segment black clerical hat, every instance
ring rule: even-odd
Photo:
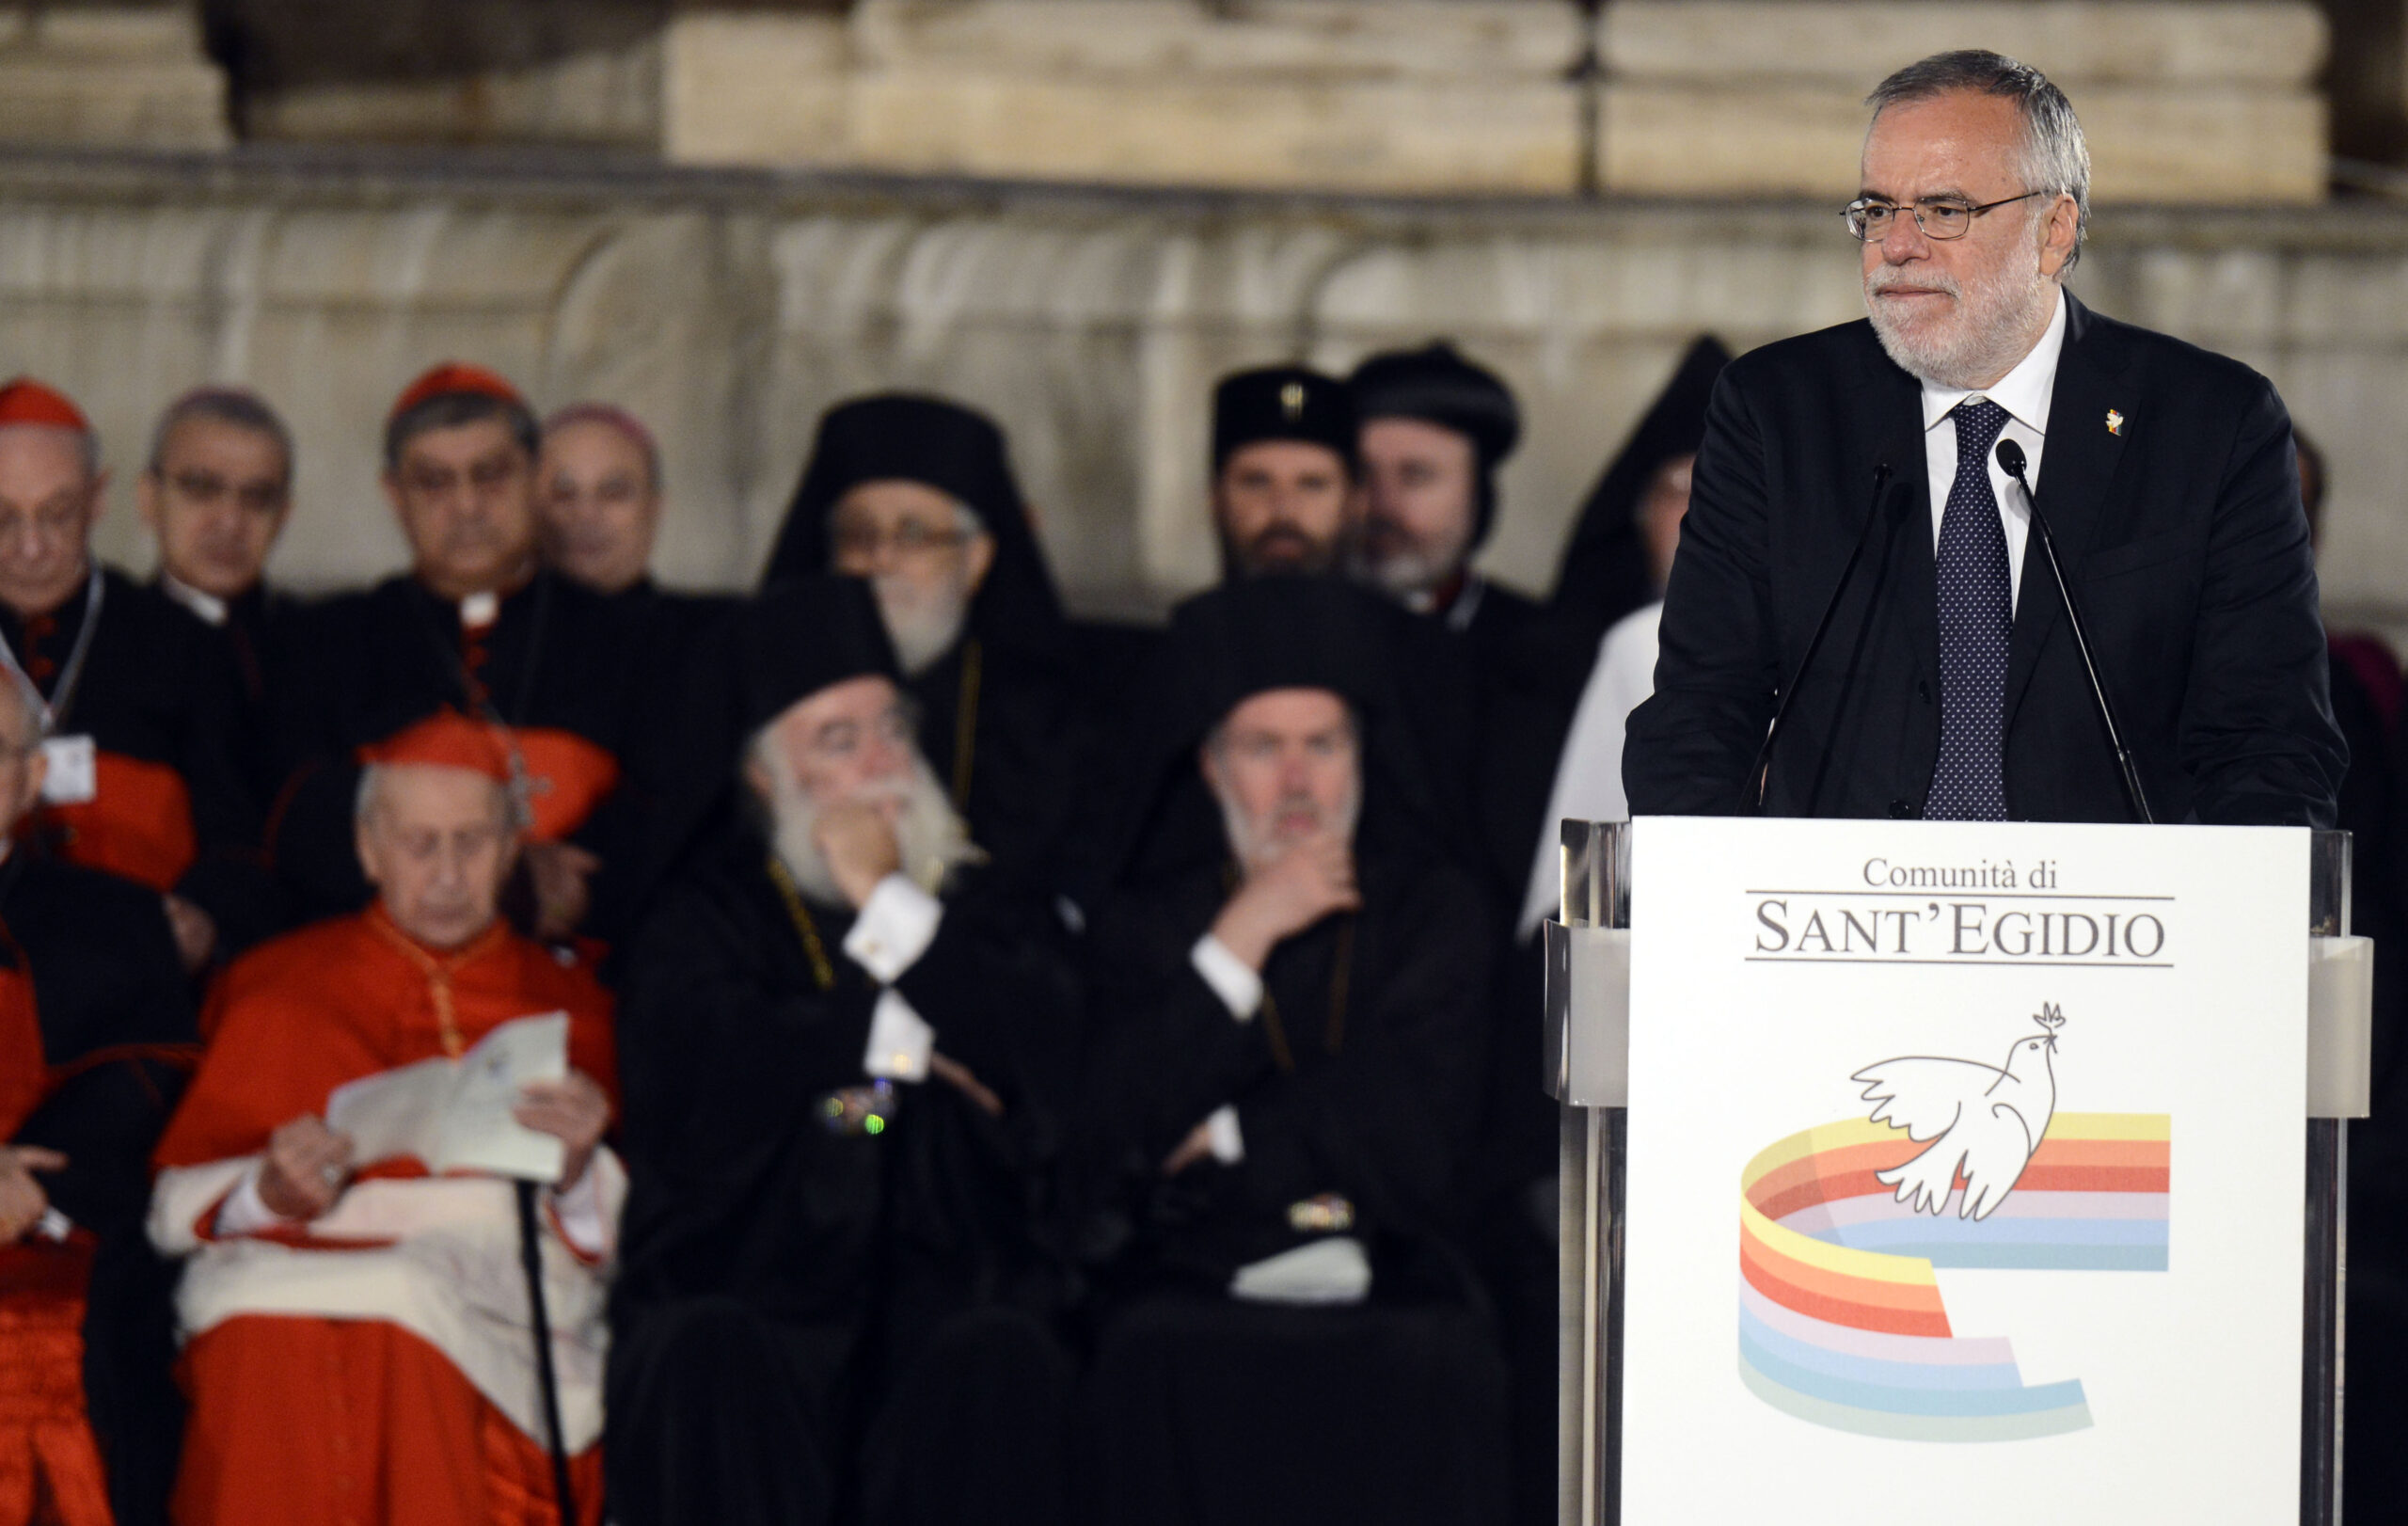
[[[1434,746],[1434,733],[1464,719],[1428,702],[1448,687],[1434,672],[1453,655],[1453,642],[1386,597],[1333,576],[1274,575],[1220,585],[1183,601],[1174,612],[1134,720],[1127,782],[1132,787],[1110,853],[1109,883],[1128,885],[1182,870],[1225,851],[1221,822],[1197,772],[1197,748],[1239,703],[1266,691],[1292,688],[1326,689],[1347,701],[1361,726],[1364,795],[1358,838],[1463,860],[1466,852],[1451,823],[1464,813],[1447,808]]]
[[[739,615],[734,633],[734,674],[742,734],[750,736],[798,702],[837,683],[863,676],[882,676],[900,683],[899,666],[867,582],[825,575],[789,580],[758,596]]]
[[[1214,389],[1212,430],[1212,467],[1216,474],[1237,450],[1265,440],[1290,440],[1323,445],[1351,466],[1356,460],[1356,416],[1346,385],[1317,371],[1300,366],[1274,366],[1240,372],[1223,378]]]
[[[1347,381],[1358,419],[1365,424],[1381,418],[1409,418],[1437,424],[1468,437],[1477,453],[1480,485],[1477,523],[1471,544],[1476,547],[1486,538],[1495,514],[1494,470],[1518,443],[1522,422],[1514,396],[1496,374],[1465,358],[1444,340],[1416,350],[1383,352],[1364,360]]]
[[[1059,599],[1010,465],[1004,433],[989,417],[958,404],[930,395],[895,392],[863,396],[832,406],[820,420],[810,454],[763,577],[764,589],[792,579],[827,573],[831,566],[831,517],[838,501],[853,487],[869,481],[906,480],[932,487],[967,504],[995,540],[996,555],[971,610],[970,626],[989,640],[1040,646],[1057,640],[1064,619]]]
[[[1635,520],[1638,505],[1655,473],[1670,458],[1697,452],[1703,437],[1707,406],[1715,383],[1733,354],[1717,337],[1703,334],[1691,342],[1657,397],[1590,493],[1570,539],[1548,609],[1550,617],[1570,623],[1564,637],[1584,672],[1604,631],[1619,617],[1650,602],[1656,596]]]

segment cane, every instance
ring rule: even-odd
[[[536,1205],[537,1183],[521,1179],[515,1184],[522,1265],[530,1300],[531,1319],[560,1526],[577,1526],[578,1519],[571,1485],[539,1251],[540,1242]]]

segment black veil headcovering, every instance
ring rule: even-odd
[[[991,643],[1049,649],[1063,638],[1063,608],[1010,465],[1002,430],[983,413],[931,395],[894,392],[868,395],[839,404],[821,417],[813,447],[761,580],[765,589],[793,579],[831,570],[831,516],[844,494],[865,481],[906,480],[930,486],[959,501],[976,514],[995,541],[994,562],[972,603],[968,628]]]

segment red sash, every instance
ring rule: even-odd
[[[47,805],[40,809],[37,828],[53,835],[61,856],[70,862],[119,875],[165,893],[172,888],[196,861],[198,849],[187,787],[179,773],[169,766],[101,751],[95,759],[96,791],[93,800],[74,805]]]

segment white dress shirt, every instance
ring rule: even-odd
[[[1976,391],[1949,388],[1925,380],[1921,385],[1934,546],[1937,551],[1942,516],[1957,472],[1956,432],[1952,410],[1970,397],[1986,396],[2010,415],[1999,437],[2015,439],[2026,455],[2026,478],[2036,494],[2039,488],[2041,463],[2056,371],[2064,342],[2067,310],[2060,288],[2050,323],[2034,348],[1995,386]],[[2019,605],[2023,558],[2029,532],[2029,515],[2019,488],[1996,460],[1994,445],[1988,466],[1992,489],[2000,508],[2009,564],[2011,604]]]
[[[913,965],[935,939],[944,913],[941,901],[898,872],[887,875],[867,898],[842,946],[845,953],[880,984],[863,1059],[863,1071],[872,1077],[917,1083],[927,1076],[936,1032],[893,985]]]

